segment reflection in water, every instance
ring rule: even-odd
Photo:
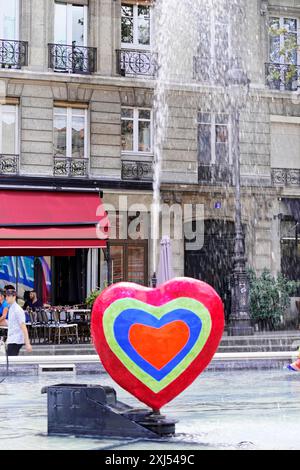
[[[292,375],[287,370],[214,372],[205,372],[182,394],[162,410],[167,416],[178,420],[175,437],[156,442],[141,440],[103,440],[66,437],[47,437],[47,396],[40,391],[43,386],[58,383],[88,383],[114,386],[117,391],[118,399],[136,407],[141,405],[134,398],[114,384],[106,374],[101,375],[65,376],[57,374],[48,374],[37,377],[9,377],[1,384],[1,392],[5,397],[0,406],[0,438],[4,449],[129,449],[172,449],[176,450],[198,449],[300,449],[299,436],[300,404],[300,375]]]

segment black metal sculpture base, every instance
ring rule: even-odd
[[[176,421],[168,419],[156,411],[144,409],[135,409],[117,400],[116,392],[113,388],[97,385],[75,384],[60,384],[44,387],[41,393],[47,393],[48,399],[48,435],[73,435],[83,437],[90,437],[133,438],[142,437],[152,439],[174,435]]]

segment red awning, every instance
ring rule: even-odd
[[[0,190],[0,256],[9,255],[32,255],[41,256],[41,253],[48,254],[74,254],[74,250],[80,248],[102,248],[106,247],[108,232],[108,222],[103,205],[98,193],[71,192],[57,191],[36,191]]]

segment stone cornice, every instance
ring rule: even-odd
[[[299,6],[286,6],[275,4],[270,0],[269,1],[267,5],[267,10],[270,16],[271,15],[282,15],[295,16],[299,16],[300,12],[300,3]]]

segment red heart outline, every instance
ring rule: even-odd
[[[109,374],[119,385],[151,408],[158,410],[177,396],[191,384],[201,373],[211,361],[219,345],[224,329],[224,310],[222,301],[214,289],[209,285],[201,281],[189,278],[175,278],[154,289],[148,288],[131,283],[118,283],[105,289],[94,303],[91,320],[91,331],[94,345],[104,367]],[[210,313],[212,325],[210,334],[201,352],[181,375],[159,392],[155,393],[133,375],[122,363],[112,351],[106,341],[103,328],[103,315],[107,307],[115,301],[126,297],[133,298],[154,306],[161,306],[179,297],[187,297],[201,302]]]

